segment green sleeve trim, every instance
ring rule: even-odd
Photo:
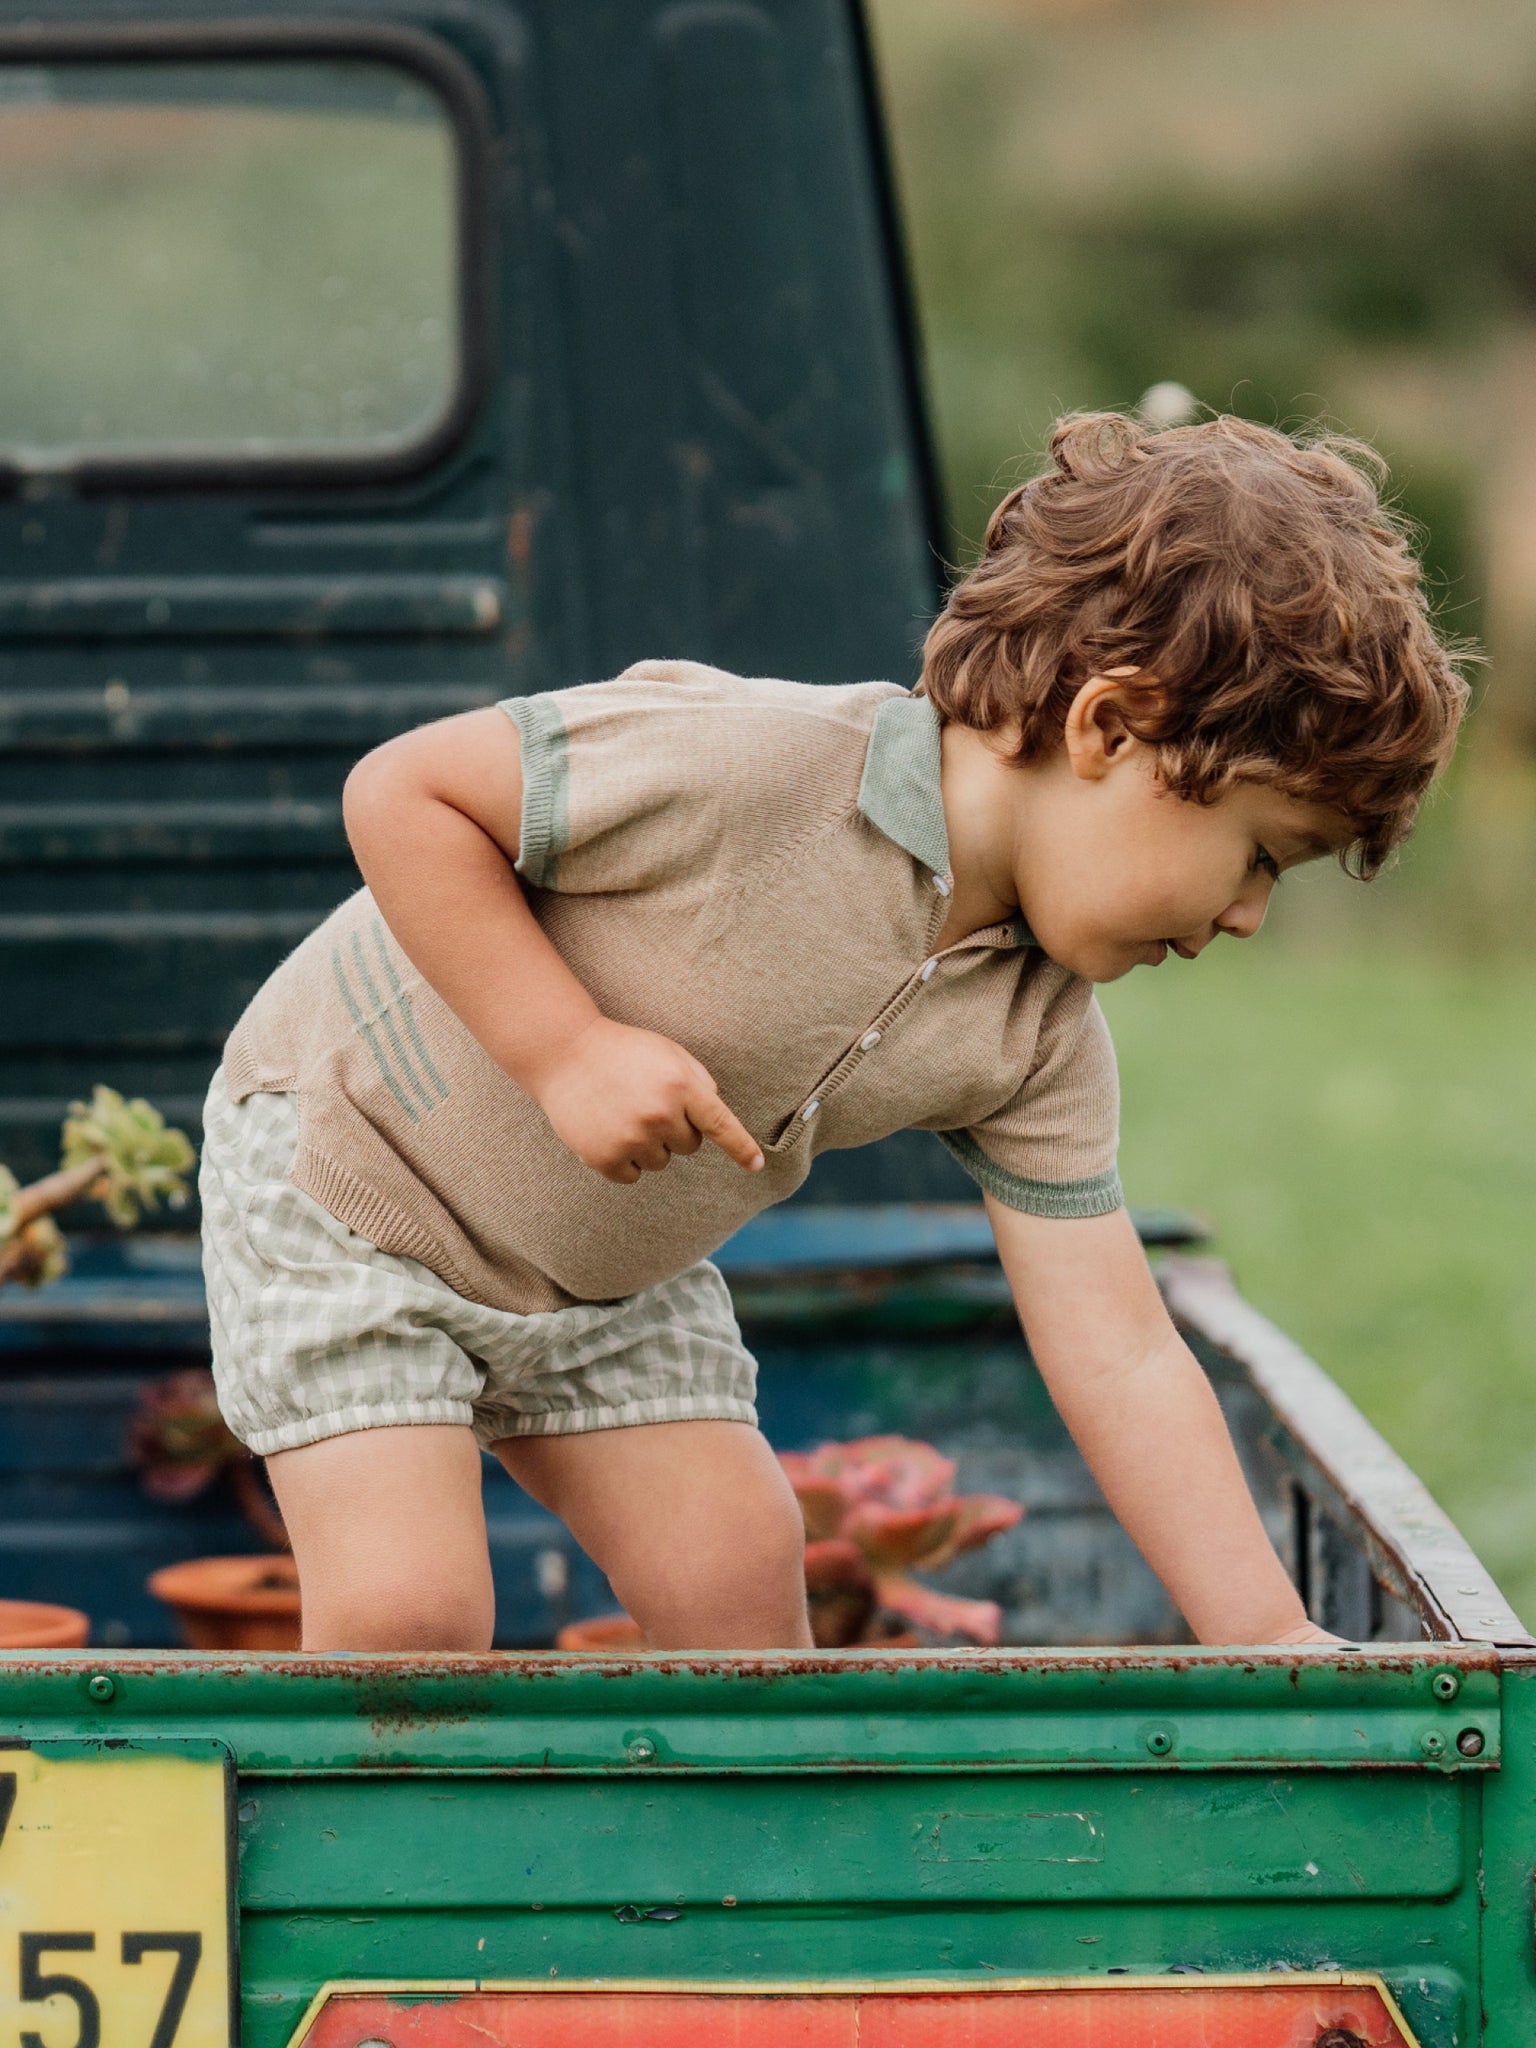
[[[548,694],[503,700],[498,706],[518,728],[521,745],[523,782],[518,872],[535,887],[555,888],[559,857],[569,846],[569,752],[567,732],[558,706]]]
[[[1087,1218],[1113,1212],[1124,1205],[1123,1188],[1115,1169],[1072,1182],[1047,1182],[1024,1179],[999,1167],[965,1131],[941,1131],[935,1135],[982,1188],[1005,1206],[1032,1215],[1063,1219]]]

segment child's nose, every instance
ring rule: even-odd
[[[1265,918],[1273,885],[1272,877],[1260,873],[1216,920],[1217,929],[1228,935],[1241,938],[1251,937],[1260,930]]]

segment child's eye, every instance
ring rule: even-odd
[[[1276,883],[1281,879],[1281,873],[1279,862],[1264,847],[1258,846],[1254,866],[1257,870],[1267,873]]]

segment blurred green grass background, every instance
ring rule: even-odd
[[[1189,1205],[1210,1217],[1247,1293],[1320,1358],[1446,1504],[1528,1620],[1536,1620],[1536,948],[1536,10],[1515,0],[1061,0],[871,0],[873,20],[916,285],[956,563],[965,561],[996,498],[1034,465],[1054,415],[1072,407],[1133,404],[1154,383],[1176,379],[1203,404],[1289,425],[1320,419],[1371,439],[1390,458],[1401,503],[1424,527],[1424,554],[1447,629],[1480,640],[1490,656],[1459,765],[1394,872],[1368,889],[1321,870],[1288,877],[1259,940],[1134,975],[1104,994],[1123,1064],[1125,1173],[1133,1200]]]

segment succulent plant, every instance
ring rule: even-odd
[[[930,1637],[996,1644],[1002,1616],[996,1603],[948,1596],[910,1577],[912,1570],[935,1571],[1018,1523],[1024,1511],[1019,1503],[994,1494],[954,1495],[956,1464],[930,1445],[893,1435],[823,1445],[811,1453],[780,1453],[780,1461],[799,1499],[807,1535],[807,1584],[814,1638],[826,1647],[889,1639],[894,1624],[908,1623]]]
[[[213,1375],[205,1368],[186,1368],[165,1375],[145,1387],[129,1426],[128,1451],[146,1493],[159,1500],[181,1503],[197,1497],[227,1471],[243,1515],[257,1534],[274,1549],[286,1549],[289,1543],[280,1515],[261,1484],[252,1455],[227,1426],[219,1409]]]
[[[30,1287],[40,1287],[60,1277],[67,1268],[68,1261],[64,1240],[51,1214],[34,1215],[30,1220],[18,1220],[19,1198],[23,1193],[9,1170],[0,1165],[0,1282],[10,1279]]]
[[[144,1209],[154,1209],[163,1200],[175,1207],[186,1199],[187,1177],[196,1158],[191,1142],[142,1099],[127,1101],[113,1089],[97,1085],[90,1104],[74,1103],[63,1127],[60,1170],[24,1187],[0,1165],[0,1286],[9,1280],[41,1287],[67,1271],[66,1245],[52,1213],[83,1197],[100,1201],[113,1221],[126,1228],[136,1223]]]
[[[126,1100],[112,1088],[97,1084],[89,1104],[74,1102],[63,1128],[63,1168],[67,1170],[97,1164],[99,1174],[90,1191],[119,1226],[132,1228],[144,1210],[154,1211],[163,1199],[174,1208],[186,1202],[186,1177],[195,1162],[195,1151],[183,1131],[167,1126],[162,1115],[142,1098]]]

